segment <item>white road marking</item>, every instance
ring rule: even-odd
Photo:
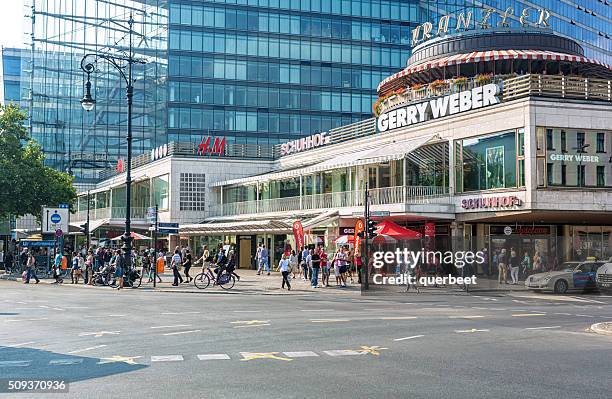
[[[151,356],[151,362],[168,362],[179,361],[183,361],[184,359],[182,355],[166,355],[162,356]]]
[[[455,330],[456,333],[467,333],[484,332],[490,332],[490,330],[488,329],[472,329],[468,330]]]
[[[556,315],[560,315],[571,316],[571,314],[569,313],[553,313]]]
[[[30,365],[31,363],[32,362],[28,360],[26,361],[0,361],[0,367],[26,367]]]
[[[583,317],[595,317],[597,316],[589,315],[581,314],[577,314],[574,316]]]
[[[542,313],[524,313],[520,314],[512,314],[512,317],[524,317],[541,316],[546,316],[546,314]]]
[[[92,336],[92,335],[96,338],[103,337],[101,336],[108,335],[119,335],[120,333],[120,331],[101,331],[97,332],[81,333],[80,332],[79,336]]]
[[[160,314],[165,315],[175,315],[192,314],[198,314],[202,312],[196,311],[190,311],[188,312],[164,312]]]
[[[68,307],[63,307],[66,309],[89,309],[89,307],[83,306],[72,306]]]
[[[334,309],[302,309],[299,311],[306,312],[330,312],[337,311]]]
[[[82,349],[71,351],[67,353],[69,354],[73,354],[80,353],[96,349],[108,346],[106,345],[99,345],[95,346]]]
[[[84,361],[83,360],[82,358],[68,358],[64,359],[56,359],[49,361],[49,365],[65,365],[80,364]]]
[[[417,319],[417,317],[413,316],[390,316],[386,317],[381,317],[377,319],[386,320],[406,320]]]
[[[181,331],[177,332],[168,333],[162,334],[165,336],[177,335],[193,333],[200,332],[202,331],[198,329],[198,330]]]
[[[39,305],[40,308],[45,308],[49,309],[51,307],[44,305]]]
[[[412,336],[400,338],[394,339],[394,341],[401,341],[413,339],[417,338],[424,337],[424,335],[414,335],[416,336]]]
[[[106,318],[109,316],[107,315],[87,315],[82,317],[86,318]]]
[[[197,355],[198,359],[201,360],[230,360],[230,356],[226,354],[199,354],[201,355]]]
[[[14,322],[29,321],[35,321],[46,320],[49,318],[32,318],[28,319],[8,319],[4,321],[10,322]]]
[[[152,326],[149,328],[154,329],[173,328],[182,327],[189,327],[192,325],[180,324],[178,325],[172,325],[156,326]]]
[[[234,328],[245,328],[256,327],[264,326],[268,326],[272,325],[268,323],[264,323],[262,324],[254,324],[242,325],[232,327]]]
[[[469,316],[471,315],[467,315],[463,316],[449,316],[449,318],[454,319],[469,319],[480,318],[484,318],[485,316],[481,315],[477,315]]]
[[[481,310],[488,310],[488,308],[482,307],[472,307],[472,309]]]
[[[232,312],[239,313],[259,313],[263,311],[259,310],[235,310]]]
[[[316,357],[320,356],[316,353],[311,351],[297,351],[295,352],[283,352],[285,356],[292,358],[311,357]]]
[[[347,356],[362,355],[362,353],[358,351],[350,350],[329,350],[327,351],[322,351],[325,353],[330,356],[336,357],[337,356]]]
[[[33,341],[29,341],[27,342],[26,342],[10,345],[5,346],[5,348],[15,348],[31,344],[36,343]],[[0,349],[2,349],[1,347]]]
[[[53,310],[60,311],[65,311],[65,309],[59,308],[52,308]]]
[[[125,317],[128,315],[122,314],[109,314],[108,317]]]
[[[311,319],[309,320],[313,323],[327,323],[344,322],[348,322],[351,320],[349,319]]]
[[[546,326],[544,327],[539,327],[525,328],[525,330],[533,330],[548,329],[552,329],[561,328],[561,326]]]
[[[593,303],[604,304],[608,304],[605,302],[599,301],[589,298],[585,298],[577,296],[576,297],[572,297],[586,302]]]

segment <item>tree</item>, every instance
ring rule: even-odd
[[[26,119],[25,113],[15,104],[0,105],[0,218],[6,217],[10,215],[21,216],[28,214],[39,215],[43,206],[56,206],[62,203],[70,204],[72,208],[76,198],[76,191],[72,184],[74,177],[44,165],[44,155],[39,144],[32,140],[23,124]]]

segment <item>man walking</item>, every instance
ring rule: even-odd
[[[302,254],[301,261],[300,265],[303,271],[303,280],[306,281],[308,277],[308,259],[310,255],[310,252],[305,246],[302,251]]]
[[[37,285],[40,281],[36,274],[36,260],[32,252],[26,252],[27,261],[26,262],[26,279],[25,284],[29,284],[31,278],[35,278]]]
[[[503,283],[506,284],[507,282],[506,260],[506,250],[507,249],[503,248],[497,258],[498,266],[498,283],[501,284],[503,279]]]
[[[180,251],[177,246],[175,250],[171,260],[171,267],[173,271],[174,279],[172,286],[179,286],[179,280],[182,285],[183,281],[178,269],[181,263],[181,258]]]
[[[311,257],[311,261],[312,275],[311,284],[312,288],[318,288],[318,277],[321,259],[321,251],[320,247],[317,247],[314,251]]]
[[[265,245],[262,245],[262,247],[260,253],[260,264],[258,272],[258,274],[263,273],[263,268],[265,267],[268,276],[270,274],[269,257],[269,253]]]

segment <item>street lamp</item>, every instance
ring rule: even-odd
[[[135,59],[133,54],[132,37],[134,33],[133,27],[134,20],[131,14],[128,21],[129,29],[129,51],[127,56],[116,56],[100,53],[88,53],[83,56],[80,64],[81,68],[87,75],[87,80],[85,86],[85,93],[80,102],[84,110],[88,112],[94,108],[96,102],[91,93],[91,86],[90,75],[96,71],[96,65],[99,60],[103,60],[107,62],[115,68],[126,83],[126,93],[128,110],[127,115],[127,158],[126,181],[126,206],[125,231],[122,240],[124,243],[123,247],[126,257],[126,264],[128,271],[131,266],[132,236],[131,238],[131,168],[132,146],[132,117],[133,87],[132,66],[135,64],[145,64],[143,60]]]

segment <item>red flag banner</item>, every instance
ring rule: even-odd
[[[298,220],[293,223],[292,227],[294,236],[296,243],[296,251],[298,251],[302,249],[304,245],[304,236],[303,227],[301,223],[302,222]]]

